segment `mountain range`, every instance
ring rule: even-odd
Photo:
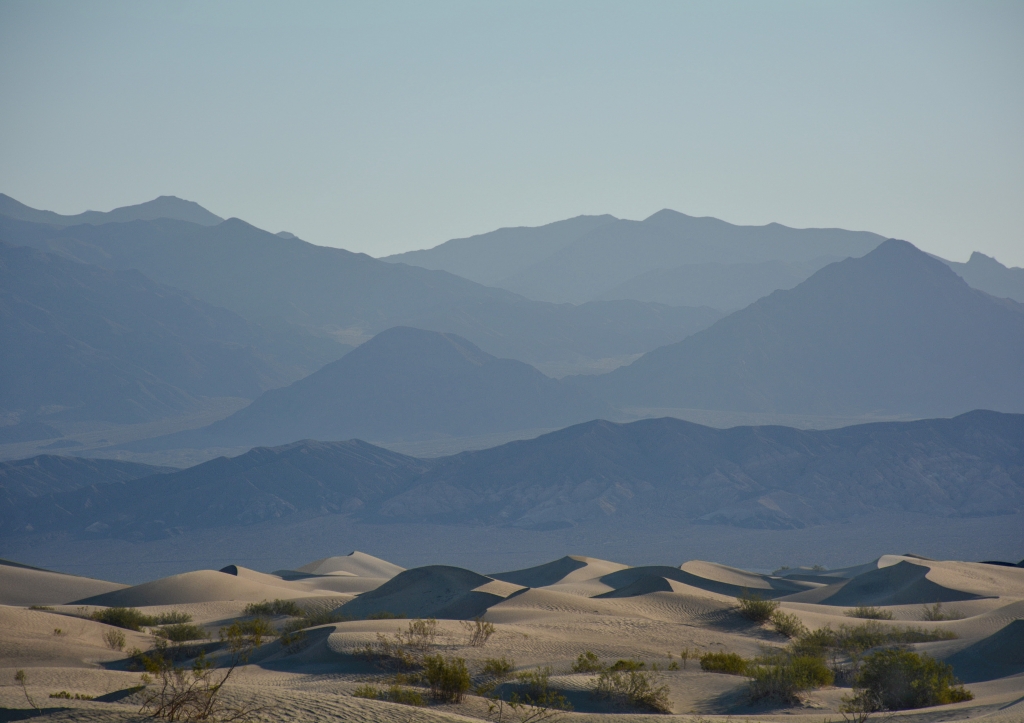
[[[206,226],[218,225],[224,219],[210,212],[197,203],[172,196],[161,196],[145,203],[117,208],[107,212],[88,211],[73,215],[62,215],[50,211],[34,209],[0,192],[0,214],[13,219],[61,227],[83,224],[97,225],[142,220],[146,221],[162,218],[184,221]]]
[[[68,460],[62,488],[41,487],[31,496],[21,495],[0,511],[0,528],[7,536],[65,531],[78,535],[151,539],[201,528],[215,528],[332,514],[346,514],[354,520],[518,527],[532,529],[599,526],[614,518],[644,525],[654,519],[772,529],[796,528],[896,511],[946,518],[1013,514],[1024,509],[1024,416],[979,411],[948,419],[868,424],[827,431],[806,431],[783,427],[739,427],[722,431],[666,417],[625,424],[591,421],[532,439],[431,460],[408,457],[361,442],[298,442],[275,448],[258,448],[233,459],[219,458],[185,470],[130,479],[128,474],[97,485],[92,460]],[[33,463],[23,463],[0,475],[4,487],[18,485],[17,470],[33,470]],[[75,490],[67,480],[77,477],[82,481]]]
[[[554,428],[615,414],[609,406],[570,384],[549,378],[522,361],[494,358],[460,336],[397,326],[374,337],[340,359],[289,386],[268,391],[242,410],[205,428],[131,445],[134,449],[178,447],[222,447],[278,445],[300,439],[338,440],[356,438],[389,441],[437,436],[466,436],[538,428]]]
[[[946,265],[903,241],[888,240],[864,257],[830,264],[791,290],[775,292],[682,341],[661,348],[605,375],[576,378],[578,385],[613,404],[626,407],[668,407],[829,414],[899,413],[920,416],[948,416],[976,408],[1010,411],[1024,410],[1024,306],[1010,300],[995,298],[972,288]]]

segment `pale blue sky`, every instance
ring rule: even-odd
[[[957,261],[978,249],[1012,265],[1024,265],[1024,3],[943,2],[525,2],[305,3],[205,2],[0,2],[0,190],[36,207],[67,213],[108,209],[169,193],[197,201],[221,216],[239,216],[271,231],[287,229],[312,242],[383,255],[509,225],[535,225],[588,212],[640,219],[664,207],[740,223],[846,227],[895,236]]]

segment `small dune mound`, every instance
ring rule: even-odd
[[[20,606],[64,604],[80,598],[115,591],[128,587],[121,584],[59,573],[0,560],[0,605]]]
[[[787,597],[788,601],[852,607],[861,606],[884,606],[954,602],[981,599],[983,596],[940,585],[928,579],[929,567],[906,560],[865,572],[844,582]]]
[[[957,676],[962,680],[969,683],[1002,678],[1024,672],[1024,619],[1017,619],[991,635],[956,653],[945,661],[952,665]]]
[[[600,581],[617,591],[623,590],[648,577],[659,577],[713,593],[735,597],[739,596],[745,592],[758,594],[767,598],[780,597],[811,588],[811,584],[752,573],[711,563],[691,562],[680,568],[665,566],[645,566],[624,569],[602,577]]]
[[[77,604],[132,607],[199,603],[221,601],[236,601],[257,602],[270,599],[291,599],[310,596],[309,590],[292,588],[268,584],[213,570],[201,570],[168,577],[131,587],[88,597],[75,601]]]
[[[409,617],[430,617],[448,619],[469,619],[479,616],[490,607],[522,588],[503,581],[500,589],[493,585],[495,579],[461,568],[437,565],[411,569],[397,575],[379,588],[363,594],[340,608],[342,614],[359,619],[382,612]]]
[[[534,567],[489,575],[490,577],[526,587],[537,588],[563,583],[579,582],[596,578],[627,567],[621,564],[582,556],[566,556],[557,560]]]
[[[323,575],[341,573],[348,573],[352,575],[364,577],[389,579],[394,577],[406,569],[392,563],[358,551],[353,551],[347,555],[324,558],[299,567],[294,571],[311,575]]]
[[[644,575],[628,585],[594,597],[601,598],[621,598],[636,597],[657,592],[675,592],[672,581],[664,577],[653,575]]]

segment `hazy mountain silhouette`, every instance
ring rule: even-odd
[[[810,261],[798,262],[771,261],[729,264],[718,263],[686,264],[674,268],[653,270],[642,274],[603,293],[602,299],[630,299],[682,306],[705,305],[724,310],[735,310],[746,306],[776,290],[792,288],[826,265],[839,259],[828,257],[822,257]]]
[[[817,259],[836,259],[864,255],[885,239],[875,234],[834,229],[793,229],[775,223],[764,226],[738,226],[713,218],[696,218],[665,209],[640,222],[604,216],[576,218],[537,228],[505,229],[481,236],[451,241],[433,249],[392,256],[387,259],[460,273],[536,300],[579,303],[604,298],[634,298],[638,300],[654,300],[638,276],[692,264],[756,264],[774,262],[801,264],[815,264]],[[732,278],[727,274],[720,279],[731,286],[705,298],[694,291],[683,297],[699,305],[715,306],[713,299],[724,296],[732,308],[734,298],[750,299],[742,269]],[[622,297],[622,288],[636,278],[636,283],[625,288],[639,291],[638,295]],[[792,281],[786,276],[781,282],[793,285],[814,271],[812,267],[803,278]],[[659,301],[677,298],[660,296]]]
[[[973,252],[967,263],[961,263],[942,260],[968,283],[972,287],[1000,298],[1009,298],[1024,304],[1024,267],[1006,267],[993,258],[977,252]]]
[[[107,212],[88,211],[73,215],[62,215],[50,211],[33,209],[4,194],[0,194],[0,214],[20,220],[63,227],[81,224],[101,224],[163,218],[179,220],[209,226],[218,224],[224,220],[194,202],[185,200],[172,196],[161,196],[145,203],[117,208]]]
[[[619,220],[609,215],[581,216],[536,227],[520,227],[504,228],[466,238],[453,239],[430,249],[412,251],[381,258],[385,261],[403,263],[430,269],[447,271],[487,286],[501,286],[501,281],[509,275],[522,272],[595,229]]]
[[[269,388],[286,384],[344,353],[344,347],[297,329],[279,328],[271,330],[251,324],[230,311],[201,302],[180,291],[153,282],[136,271],[112,271],[23,247],[0,246],[0,410],[31,422],[34,417],[117,422],[136,422],[194,410],[198,397],[240,396],[254,398]],[[15,433],[8,427],[5,436]]]
[[[510,525],[541,530],[568,526],[605,528],[612,517],[640,524],[694,522],[756,528],[792,528],[899,511],[943,518],[1013,514],[1024,509],[1024,416],[977,411],[956,418],[870,424],[825,431],[805,431],[782,427],[740,427],[723,431],[669,418],[622,424],[593,421],[528,440],[432,460],[417,460],[357,441],[331,443],[304,441],[272,449],[260,448],[233,459],[220,458],[180,472],[26,498],[0,508],[0,530],[20,531],[30,524],[40,533],[60,531],[129,537],[159,537],[198,527],[216,527],[343,512],[359,520],[448,524]]]
[[[333,440],[359,438],[383,441],[424,438],[442,435],[465,436],[526,429],[560,427],[613,413],[607,405],[571,385],[548,378],[524,362],[494,358],[460,336],[398,326],[379,334],[345,356],[289,386],[267,392],[249,406],[205,428],[137,444],[133,448],[180,446],[209,447],[274,445],[306,438]]]
[[[0,238],[67,256],[79,261],[117,269],[138,269],[154,280],[185,290],[207,302],[227,308],[251,320],[282,319],[337,338],[363,341],[363,337],[400,324],[461,334],[491,354],[535,363],[582,361],[634,355],[680,339],[711,324],[722,315],[711,309],[678,308],[630,301],[613,301],[578,306],[530,301],[508,291],[486,287],[448,273],[379,261],[363,254],[319,246],[265,232],[234,218],[212,227],[165,219],[59,229],[0,216]]]
[[[973,289],[945,265],[903,241],[888,240],[865,257],[830,264],[790,291],[778,291],[689,338],[646,354],[631,365],[601,376],[576,378],[578,384],[617,405],[835,414],[884,413],[928,416],[957,414],[976,407],[1015,412],[1024,409],[1024,306]]]

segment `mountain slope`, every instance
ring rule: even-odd
[[[345,350],[340,346],[293,329],[267,331],[226,310],[198,301],[181,291],[154,283],[136,271],[111,271],[22,247],[13,247],[0,242],[0,405],[0,409],[30,423],[34,418],[136,422],[181,413],[194,408],[198,397],[256,397],[264,390],[290,382]]]
[[[748,528],[791,529],[882,514],[904,513],[942,518],[1005,515],[1024,511],[1024,416],[977,411],[956,418],[870,424],[820,432],[780,427],[739,427],[723,431],[669,418],[623,424],[595,421],[498,447],[431,460],[414,459],[360,442],[300,442],[272,449],[260,448],[233,459],[220,458],[180,472],[20,499],[0,508],[0,528],[10,535],[31,525],[39,533],[67,531],[88,536],[161,537],[189,529],[243,525],[288,517],[294,521],[335,512],[368,522],[507,526],[534,529],[578,527],[600,532],[613,522],[650,530],[682,523],[721,524]]]
[[[967,282],[970,286],[1000,298],[1009,298],[1024,304],[1024,268],[1004,266],[995,259],[974,251],[966,264],[942,260]]]
[[[522,227],[504,228],[466,238],[453,239],[430,249],[411,251],[382,258],[383,261],[407,264],[429,269],[446,271],[487,286],[500,285],[500,280],[512,274],[522,272],[595,229],[618,220],[610,215],[581,216],[536,227]]]
[[[943,417],[979,407],[1011,412],[1024,410],[1024,309],[1013,301],[998,300],[972,288],[942,263],[902,241],[889,240],[866,256],[829,265],[792,290],[776,292],[687,339],[646,354],[631,365],[598,377],[582,377],[577,380],[582,387],[619,405],[835,414],[885,413]]]
[[[671,297],[651,297],[639,277],[647,273],[696,264],[754,264],[774,262],[805,264],[823,258],[832,260],[864,255],[885,239],[875,234],[834,229],[795,229],[775,224],[757,227],[735,225],[712,218],[696,218],[665,209],[640,222],[609,217],[581,217],[537,228],[506,229],[466,239],[453,240],[432,249],[390,257],[388,261],[403,261],[462,274],[520,294],[528,298],[546,301],[580,303],[597,299],[622,298],[664,301]],[[717,296],[751,298],[742,278],[726,279],[728,289],[715,289],[715,295],[700,295],[696,289],[683,296],[695,305],[724,308],[713,303]],[[623,296],[623,287],[635,280],[628,288],[637,295]],[[797,284],[814,269],[792,282]],[[728,309],[738,305],[730,300]]]
[[[4,194],[0,194],[0,214],[19,220],[62,227],[84,224],[98,225],[108,223],[165,218],[189,222],[207,226],[217,225],[224,219],[211,213],[197,203],[172,196],[161,196],[145,203],[117,208],[107,212],[88,211],[73,215],[61,215],[51,211],[39,210],[27,206]]]
[[[525,429],[559,427],[613,413],[609,407],[572,386],[547,377],[523,362],[492,357],[459,336],[398,326],[381,333],[338,360],[287,387],[269,391],[246,408],[203,429],[170,436],[164,444],[207,446],[273,445],[308,438],[329,440],[359,438],[385,441],[449,435],[464,436]]]
[[[531,301],[507,291],[486,287],[447,273],[385,262],[336,248],[318,247],[294,238],[282,238],[232,218],[212,228],[166,219],[59,229],[0,216],[0,238],[67,256],[78,261],[116,269],[138,269],[154,280],[188,291],[201,300],[230,309],[253,322],[279,318],[343,340],[358,341],[397,324],[461,334],[491,354],[535,363],[575,363],[634,355],[680,339],[708,325],[722,316],[712,309],[676,308],[653,304],[616,301],[576,306]]]

